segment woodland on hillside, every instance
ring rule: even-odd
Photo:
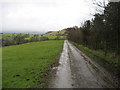
[[[102,66],[107,69],[116,76],[117,76],[119,80],[118,81],[120,80],[119,75],[120,77],[120,35],[119,37],[120,31],[120,2],[111,2],[104,8],[104,12],[102,14],[98,13],[97,12],[94,16],[94,19],[85,21],[84,24],[80,27],[74,26],[76,27],[67,28],[68,40],[72,41],[78,44],[78,45],[82,45],[88,48],[87,51],[83,50],[84,51],[88,53],[93,55],[91,57],[101,63]],[[98,53],[100,54],[97,54]]]
[[[120,55],[120,41],[119,37],[120,29],[120,17],[119,19],[120,11],[120,2],[110,2],[105,8],[103,13],[102,14],[98,13],[94,15],[94,20],[93,18],[90,22],[90,20],[88,20],[82,25],[83,26],[78,28],[77,26],[70,28],[65,29],[68,31],[68,40],[70,40],[83,45],[91,49],[97,50],[101,50],[104,51],[105,57],[109,51],[110,52],[114,54],[113,56],[116,57]]]

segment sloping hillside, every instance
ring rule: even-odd
[[[50,31],[43,35],[44,36],[49,38],[50,39],[65,39],[66,37],[66,31],[65,30],[62,30],[58,31]]]

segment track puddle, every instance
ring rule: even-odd
[[[65,39],[64,44],[63,51],[59,60],[59,65],[58,67],[54,67],[52,68],[56,71],[54,76],[53,76],[52,80],[50,80],[49,88],[114,88],[115,86],[110,74],[103,68],[88,57],[82,52],[73,45],[66,40]]]
[[[68,46],[65,40],[64,43],[63,51],[59,60],[59,66],[58,67],[54,67],[54,69],[57,69],[55,76],[55,77],[50,83],[49,87],[52,88],[73,88],[73,82],[71,73],[70,64],[68,53]]]

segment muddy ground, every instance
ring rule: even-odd
[[[66,40],[65,39],[64,44],[63,51],[59,60],[59,66],[57,67],[53,67],[53,69],[55,72],[49,82],[49,88],[112,88],[117,87],[113,78],[111,74],[109,73],[102,67],[98,64],[92,60],[82,52],[73,45]]]

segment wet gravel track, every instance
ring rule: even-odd
[[[56,71],[55,74],[54,74],[49,83],[49,88],[112,88],[116,87],[113,79],[111,75],[103,68],[98,64],[92,60],[82,52],[78,49],[72,44],[66,40],[64,41],[63,52],[61,54],[59,61],[59,66],[53,68],[57,70]]]

